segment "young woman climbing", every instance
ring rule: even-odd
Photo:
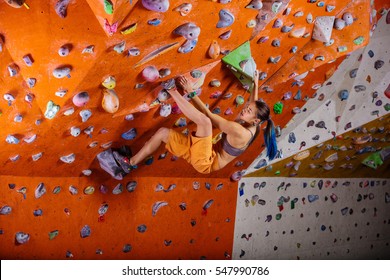
[[[268,122],[264,134],[265,143],[267,148],[267,155],[271,160],[275,157],[277,150],[273,120],[270,119],[270,109],[266,103],[258,99],[258,84],[259,72],[256,70],[254,74],[254,88],[246,105],[240,112],[236,121],[231,121],[227,120],[222,117],[211,112],[196,94],[195,89],[191,83],[184,77],[178,77],[177,82],[184,92],[193,101],[196,108],[189,102],[177,91],[174,78],[162,84],[177,104],[183,114],[196,124],[196,131],[188,135],[185,135],[172,129],[163,127],[156,132],[135,155],[129,158],[122,156],[118,153],[114,151],[114,156],[116,160],[126,172],[136,168],[137,164],[153,153],[164,143],[167,150],[176,156],[184,159],[188,162],[199,172],[205,174],[218,170],[224,167],[238,156],[242,154],[252,143],[260,132],[260,125],[264,122]],[[214,126],[222,131],[222,136],[220,141],[213,145],[212,140],[212,126]]]

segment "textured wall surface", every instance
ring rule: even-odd
[[[162,10],[136,0],[26,0],[20,8],[11,7],[5,0],[0,2],[0,258],[5,259],[190,259],[273,258],[386,258],[389,235],[388,197],[389,159],[376,170],[362,165],[361,160],[389,146],[389,32],[390,20],[388,1],[309,1],[235,0],[163,1]],[[211,109],[233,121],[242,108],[235,100],[238,96],[249,97],[248,91],[220,59],[246,42],[250,43],[250,55],[261,72],[259,95],[272,109],[277,102],[284,104],[282,112],[272,111],[272,118],[281,131],[279,138],[280,158],[263,164],[263,137],[258,137],[245,153],[220,171],[202,176],[182,159],[175,158],[162,147],[122,181],[114,180],[98,166],[96,155],[107,148],[129,145],[135,153],[163,125],[183,132],[196,128],[190,121],[179,127],[176,121],[185,116],[175,112],[166,117],[160,115],[161,103],[176,104],[170,99],[156,102],[161,82],[197,69],[207,69],[200,97]],[[111,112],[103,105],[104,81],[110,77],[116,80],[114,89],[119,101],[118,111]],[[189,22],[200,29],[199,35],[188,40],[173,30]],[[324,189],[313,188],[313,195],[319,195],[319,200],[309,204],[303,184],[323,180]],[[309,147],[311,154],[296,171],[293,156]],[[141,74],[148,65],[162,71],[156,80],[148,81]],[[338,161],[325,172],[324,156],[338,151]],[[330,203],[331,188],[325,180],[338,183],[338,202]],[[310,157],[328,145],[332,146],[310,167]],[[358,137],[372,135],[356,148],[348,137]],[[277,202],[281,196],[290,197],[283,212],[278,208]],[[343,151],[330,142],[344,134]],[[281,181],[294,183],[297,187],[278,191]],[[136,131],[133,139],[127,140],[121,136],[128,131]],[[350,90],[348,99],[340,100],[341,89]],[[83,92],[86,103],[75,102],[74,97]],[[265,181],[266,188],[253,189],[252,184]],[[366,131],[362,128],[373,119],[378,122]],[[289,207],[294,197],[299,199],[295,210]],[[256,204],[256,193],[267,205]],[[318,232],[314,239],[307,239],[307,233]],[[352,155],[357,148],[363,149],[361,156]],[[271,223],[263,222],[268,214],[273,216]],[[56,69],[69,69],[59,77]],[[80,135],[71,135],[72,129],[80,129]],[[350,78],[350,71],[356,68],[356,77]],[[240,195],[242,183],[246,185],[244,195]],[[345,206],[354,213],[343,214]],[[364,230],[360,235],[355,232],[356,227]],[[283,214],[280,220],[275,219],[277,213]],[[326,127],[316,127],[322,120]],[[314,126],[306,126],[311,119]],[[295,133],[295,141],[288,137]],[[318,133],[319,139],[312,139]]]

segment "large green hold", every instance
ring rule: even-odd
[[[251,55],[250,45],[249,41],[247,41],[241,45],[237,48],[230,52],[229,54],[222,58],[222,60],[232,72],[246,88],[251,92],[253,88],[253,76],[256,69],[256,64],[254,60]]]

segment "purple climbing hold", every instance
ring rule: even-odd
[[[152,11],[161,12],[166,12],[169,8],[169,0],[142,0],[142,5],[147,9]]]
[[[181,25],[175,29],[173,31],[174,34],[179,35],[184,37],[188,40],[197,40],[198,37],[200,33],[200,28],[195,24],[190,22]]]
[[[235,20],[235,19],[234,15],[227,10],[223,9],[219,11],[219,20],[216,27],[218,28],[227,27],[233,24]]]

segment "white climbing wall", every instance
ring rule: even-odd
[[[279,148],[285,158],[300,152],[301,143],[305,141],[304,149],[314,146],[341,134],[387,114],[390,100],[385,96],[385,91],[389,85],[390,77],[390,29],[390,25],[386,23],[386,18],[382,17],[375,29],[368,45],[364,48],[351,53],[349,57],[342,62],[332,77],[321,86],[316,93],[303,107],[300,113],[294,116],[282,131],[281,136],[277,138]],[[260,160],[265,159],[265,150],[246,170],[246,175],[256,170],[255,166]],[[342,90],[348,90],[348,98],[343,100],[339,97]],[[324,122],[325,128],[318,123],[322,121]],[[373,92],[377,92],[377,97],[373,98]],[[277,158],[272,162],[277,162],[281,158]],[[350,74],[355,70],[355,75]],[[312,120],[315,124],[309,124]]]
[[[388,259],[390,250],[390,179],[370,179],[292,178],[247,178],[241,179],[239,186],[234,237],[233,259]]]

